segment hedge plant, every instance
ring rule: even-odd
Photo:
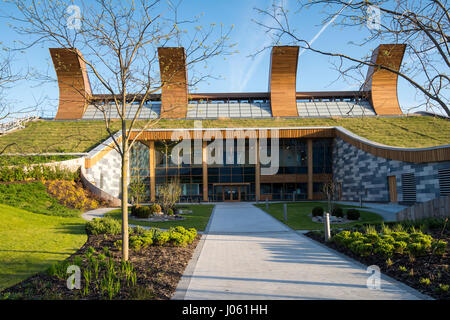
[[[390,257],[395,254],[408,254],[414,256],[419,256],[431,253],[438,255],[444,255],[448,243],[442,240],[435,240],[429,235],[424,234],[421,232],[390,232],[389,234],[377,233],[362,233],[357,231],[353,232],[347,230],[340,232],[333,236],[332,240],[339,245],[346,247],[356,254],[363,256],[374,254],[378,254],[384,257]]]
[[[312,210],[312,216],[315,217],[319,216],[323,216],[324,210],[323,208],[318,206],[319,207],[314,207]]]
[[[74,172],[68,169],[59,167],[39,165],[33,166],[17,166],[9,167],[5,166],[0,168],[0,182],[13,182],[17,181],[40,180],[64,180],[73,181],[79,179],[79,171]]]

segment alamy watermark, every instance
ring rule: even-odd
[[[381,275],[380,268],[376,265],[372,265],[368,267],[367,268],[366,273],[372,274],[368,277],[368,278],[366,282],[367,288],[371,290],[380,290],[381,288]]]
[[[71,290],[76,289],[81,289],[81,271],[79,266],[75,265],[72,265],[68,266],[66,271],[69,276],[66,282],[67,288]]]
[[[381,11],[379,7],[371,5],[369,5],[366,10],[367,16],[366,26],[371,30],[379,30],[381,27]]]
[[[192,133],[188,131],[172,131],[171,141],[181,141],[172,149],[171,158],[172,163],[178,165],[185,164],[192,165],[190,164],[201,165],[203,162],[203,142],[207,141],[206,152],[206,161],[208,165],[230,165],[234,164],[243,165],[252,165],[261,164],[261,175],[273,175],[277,173],[279,168],[279,129],[251,129],[247,130],[239,129],[231,129],[223,131],[218,129],[206,130],[202,129],[200,120],[194,124],[195,128]],[[245,147],[248,139],[248,149]]]
[[[81,10],[79,6],[75,5],[71,5],[66,8],[66,13],[70,15],[69,16],[66,20],[67,26],[68,29],[72,29],[77,30],[81,29]]]

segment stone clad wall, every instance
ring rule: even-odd
[[[114,150],[112,150],[90,168],[86,168],[86,178],[93,184],[100,189],[114,197],[120,198],[121,194],[120,184],[121,170],[121,158],[118,152]]]
[[[336,138],[333,144],[333,175],[335,182],[342,182],[342,200],[355,201],[359,201],[360,190],[364,190],[362,194],[363,201],[380,201],[385,202],[389,201],[388,176],[396,176],[398,202],[403,201],[401,175],[407,173],[414,173],[416,181],[416,198],[417,202],[422,202],[430,200],[440,196],[438,174],[438,169],[450,168],[450,162],[418,163],[405,162],[377,157],[371,154],[361,150],[346,142],[340,138]]]

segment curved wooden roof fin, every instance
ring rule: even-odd
[[[49,48],[57,76],[59,89],[59,104],[57,113],[55,117],[56,120],[72,120],[81,119],[87,107],[89,98],[92,96],[92,92],[85,64],[82,59],[82,55],[77,49],[65,48]]]
[[[166,118],[173,119],[186,118],[188,101],[187,71],[186,64],[186,55],[183,47],[159,47],[158,51],[161,80],[163,86],[161,90],[161,109],[160,118]]]
[[[388,70],[378,68],[371,66],[368,70],[364,90],[371,91],[371,102],[376,114],[379,115],[399,115],[403,114],[398,101],[397,88],[398,75]],[[388,67],[393,70],[398,71],[400,70],[402,60],[405,52],[406,44],[380,44],[373,52],[371,60],[371,63]]]
[[[276,46],[272,48],[270,64],[269,89],[272,112],[273,117],[298,117],[296,98],[296,78],[298,61],[299,47],[297,46]]]

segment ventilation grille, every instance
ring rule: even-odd
[[[438,170],[439,185],[440,193],[441,196],[446,195],[450,195],[450,169],[440,169],[442,170]]]
[[[414,174],[410,173],[406,174],[402,174],[402,184],[403,202],[416,202],[416,183]]]

